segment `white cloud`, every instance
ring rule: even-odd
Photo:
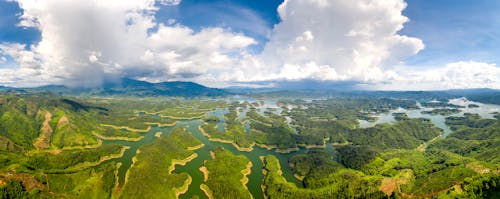
[[[41,32],[41,41],[35,44],[26,50],[24,45],[3,43],[1,53],[10,56],[19,63],[19,70],[26,68],[36,69],[40,76],[27,79],[14,76],[8,77],[2,74],[4,81],[22,84],[24,80],[31,82],[35,79],[39,79],[41,83],[60,83],[93,86],[101,84],[105,78],[120,77],[140,77],[147,76],[151,79],[158,79],[164,81],[176,77],[190,77],[226,67],[233,61],[231,57],[237,57],[247,46],[255,43],[254,39],[220,28],[206,28],[197,33],[190,28],[180,25],[170,26],[154,21],[154,13],[158,10],[153,0],[110,1],[64,0],[42,1],[28,0],[17,0],[23,11],[19,25],[39,28]],[[159,3],[177,4],[181,1],[163,1]],[[157,27],[157,31],[151,32],[152,27]]]
[[[393,90],[437,90],[456,89],[479,88],[489,88],[500,89],[500,68],[494,64],[491,64],[482,62],[468,61],[469,62],[460,61],[447,64],[444,66],[436,68],[415,70],[409,69],[399,71],[399,76],[392,78],[388,78],[385,83],[370,85],[366,88],[376,89]]]
[[[11,57],[23,67],[21,68],[40,69],[41,65],[41,61],[39,56],[35,53],[29,50],[25,50],[26,46],[22,44],[14,43],[1,43],[0,46],[0,54],[7,55]]]
[[[181,0],[139,0],[121,1],[55,0],[51,1],[17,0],[23,11],[19,25],[38,28],[41,33],[41,41],[31,46],[13,43],[0,43],[0,55],[10,57],[20,64],[18,68],[0,69],[0,82],[10,85],[34,85],[46,83],[59,83],[95,86],[110,78],[129,77],[150,81],[191,80],[214,86],[234,83],[244,85],[255,81],[306,80],[361,82],[375,89],[411,89],[416,90],[483,87],[498,88],[500,84],[499,70],[496,65],[478,62],[455,62],[439,68],[420,70],[404,66],[403,60],[418,53],[425,46],[420,39],[402,35],[398,33],[409,19],[401,14],[406,5],[404,0],[286,0],[277,9],[281,20],[272,30],[262,52],[255,54],[248,53],[247,48],[256,43],[255,39],[220,27],[209,27],[196,31],[172,19],[163,24],[155,21],[154,15],[159,9],[155,4],[178,5]]]
[[[0,68],[0,82],[5,85],[30,86],[34,86],[39,85],[43,78],[46,74],[42,73],[41,67],[42,65],[41,61],[38,55],[29,50],[25,50],[26,46],[21,44],[13,43],[0,43],[0,54],[5,55],[10,57],[21,66],[18,68]],[[0,58],[4,62],[8,60],[4,57]]]
[[[424,48],[423,42],[419,39],[397,34],[408,20],[401,12],[407,6],[403,0],[387,0],[383,1],[363,0],[356,1],[348,0],[337,0],[333,1],[321,0],[287,0],[277,8],[281,22],[274,27],[269,41],[261,54],[243,61],[247,67],[240,72],[235,74],[235,78],[247,81],[281,79],[296,79],[347,80],[367,82],[380,81],[385,78],[387,71],[391,71],[391,66],[398,64],[405,58],[413,55]],[[311,67],[312,63],[318,67]]]
[[[180,4],[182,0],[158,0],[159,3],[163,5],[172,6],[178,5]]]

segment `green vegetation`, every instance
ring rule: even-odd
[[[139,132],[127,130],[128,129],[118,129],[111,127],[107,126],[102,128],[105,129],[99,133],[99,135],[110,138],[140,138],[141,136],[141,134]]]
[[[128,172],[126,182],[120,193],[120,198],[175,198],[178,194],[182,192],[181,187],[189,185],[191,178],[187,173],[173,173],[167,168],[172,167],[177,163],[196,155],[193,151],[188,149],[202,144],[183,128],[174,128],[167,136],[163,136],[149,144],[139,148],[140,152],[136,155],[134,163]]]
[[[116,167],[114,163],[109,163],[98,166],[98,167],[86,169],[75,173],[63,174],[51,174],[47,175],[47,180],[50,184],[50,192],[55,193],[55,197],[88,198],[110,198],[114,190],[115,182],[115,171]]]
[[[51,137],[46,138],[45,145],[54,148],[61,148],[81,146],[94,145],[98,143],[94,136],[92,135],[92,131],[96,131],[98,122],[92,116],[102,108],[85,105],[74,100],[46,94],[38,95],[0,95],[0,135],[10,140],[16,145],[28,150],[34,148],[33,144],[38,136],[45,133],[43,126],[46,111],[53,114],[48,123],[51,127],[44,127],[49,128],[54,131],[50,133]]]
[[[401,107],[407,109],[414,109],[418,108],[415,101],[411,100],[401,100],[384,98],[378,99],[352,98],[333,98],[335,99],[313,101],[309,103],[301,101],[288,102],[298,107],[293,109],[288,113],[293,120],[292,125],[296,127],[299,138],[299,143],[308,144],[322,144],[324,139],[327,138],[334,143],[343,143],[347,142],[351,133],[358,125],[358,119],[374,119],[372,114],[386,112]],[[306,108],[299,108],[301,107],[308,107]]]
[[[485,198],[492,198],[500,196],[500,174],[493,174],[489,173],[483,175],[475,176],[471,178],[466,178],[463,185],[464,195],[468,198],[474,199]]]
[[[466,107],[471,108],[477,108],[480,106],[476,104],[468,104],[468,106]]]
[[[392,113],[392,114],[394,117],[396,121],[408,120],[410,119],[406,113]]]
[[[116,167],[113,161],[109,163],[100,165],[96,167],[86,169],[75,172],[56,174],[38,174],[16,173],[0,174],[0,198],[110,198],[113,191],[115,179],[115,174],[114,174]]]
[[[320,188],[313,189],[305,188],[299,188],[294,184],[286,181],[281,174],[281,170],[279,162],[277,158],[273,156],[267,156],[263,158],[266,175],[264,181],[264,190],[266,195],[270,198],[295,198],[299,199],[308,198],[383,198],[386,196],[378,188],[381,178],[377,177],[366,176],[361,172],[348,169],[342,169],[337,172],[330,175],[329,178],[328,184]]]
[[[448,108],[454,109],[461,108],[465,108],[465,107],[445,102],[441,102],[437,101],[438,102],[421,102],[421,106],[429,108],[439,108],[437,109]]]
[[[356,169],[361,169],[364,165],[368,163],[380,154],[372,147],[367,146],[351,145],[345,145],[347,146],[343,146],[336,148],[337,153],[338,151],[340,161],[342,164],[349,168]]]
[[[34,128],[35,124],[34,125],[32,120],[31,122],[29,117],[23,114],[17,110],[13,110],[9,111],[5,111],[0,118],[0,131],[2,135],[11,140],[15,143],[20,145],[26,148],[32,148],[28,143],[30,143],[36,138],[37,134]]]
[[[252,198],[248,190],[243,183],[245,183],[245,175],[249,175],[250,169],[246,167],[251,166],[251,164],[245,156],[241,155],[236,156],[230,152],[221,148],[217,148],[213,150],[214,159],[204,162],[208,172],[208,177],[205,182],[205,183],[208,188],[207,193],[208,191],[213,198]]]
[[[434,148],[446,150],[465,156],[474,158],[480,160],[486,161],[490,163],[499,164],[500,162],[500,157],[498,156],[500,149],[500,120],[486,119],[482,119],[476,114],[464,114],[464,117],[450,117],[446,118],[446,124],[450,125],[450,128],[456,132],[451,134],[445,139],[436,141],[429,146],[429,148]]]
[[[200,118],[204,116],[205,114],[206,113],[202,111],[198,111],[191,109],[187,109],[183,107],[174,107],[170,108],[164,109],[158,112],[162,117],[164,117],[176,119],[189,119]]]
[[[97,162],[106,157],[107,156],[120,154],[122,147],[121,145],[113,144],[105,145],[97,148],[81,150],[80,149],[74,150],[65,150],[58,153],[50,152],[39,152],[32,154],[27,162],[27,167],[31,169],[38,169],[50,171],[57,171],[67,169],[71,167],[79,164]]]
[[[391,97],[392,93],[383,92],[366,97],[362,95],[340,96],[325,100],[313,100],[273,99],[279,108],[269,108],[265,96],[252,103],[228,102],[224,100],[212,100],[146,97],[142,98],[127,97],[109,98],[66,97],[49,94],[0,94],[0,198],[175,198],[187,190],[191,181],[201,184],[199,174],[190,176],[193,166],[196,173],[204,160],[205,179],[202,187],[212,198],[250,198],[260,185],[253,181],[260,172],[249,175],[254,144],[283,153],[298,150],[295,154],[263,157],[264,171],[263,191],[266,198],[491,198],[500,194],[500,158],[500,114],[496,113],[495,119],[485,119],[476,114],[464,113],[464,117],[446,117],[446,123],[453,132],[445,138],[439,137],[443,132],[428,119],[411,118],[405,113],[392,113],[397,122],[390,124],[381,124],[368,128],[359,128],[358,119],[374,119],[378,113],[390,113],[398,108],[417,109],[416,101],[425,101],[423,107],[433,107],[436,114],[445,114],[463,107],[437,102],[428,102],[431,98],[445,102],[448,98],[433,94],[407,93],[404,100]],[[211,147],[225,144],[213,143],[200,150],[201,157],[190,163],[198,154],[192,151],[203,145],[184,128],[199,128],[213,141],[232,143],[244,155],[234,155],[229,148]],[[206,115],[217,108],[224,108],[224,117]],[[176,166],[189,163],[185,168],[189,173],[173,172]],[[291,173],[304,185],[300,186],[286,180],[292,178]],[[125,146],[139,147],[138,151],[125,151]],[[257,149],[255,153],[276,154],[274,152]],[[225,131],[218,131],[222,119],[224,123]],[[200,194],[198,190],[190,190],[188,194]],[[207,156],[208,150],[213,150],[212,159]],[[134,157],[131,168],[126,162]],[[160,130],[162,136],[152,136]],[[182,121],[190,118],[198,118],[191,121]],[[160,126],[177,126],[172,129]],[[248,177],[251,184],[246,188]]]
[[[363,129],[357,129],[349,133],[346,137],[347,141],[351,142],[355,145],[369,146],[378,149],[401,148],[408,149],[412,149],[417,147],[424,142],[428,141],[441,134],[441,129],[436,127],[427,119],[410,119],[397,122],[393,125],[385,124],[376,125],[375,127]]]
[[[305,187],[310,188],[320,188],[325,186],[331,184],[331,175],[344,168],[342,165],[333,159],[332,155],[322,151],[311,151],[306,154],[301,154],[295,155],[288,161],[296,177],[300,178],[304,178],[303,182]]]
[[[204,122],[209,123],[218,123],[220,121],[218,117],[216,116],[207,116],[209,117],[204,117],[203,120]]]
[[[230,108],[230,112],[224,115],[226,124],[225,132],[221,132],[217,130],[217,122],[220,120],[216,117],[210,117],[204,118],[205,124],[200,127],[204,134],[212,140],[216,141],[229,142],[233,142],[241,150],[249,151],[252,150],[253,145],[255,142],[246,134],[243,126],[238,120],[237,112],[235,108]]]
[[[423,114],[428,114],[435,115],[439,114],[440,115],[446,116],[462,112],[459,110],[461,109],[451,108],[438,108],[430,111],[422,111]]]
[[[288,126],[284,117],[275,114],[270,112],[265,112],[266,117],[261,115],[255,111],[249,111],[246,115],[250,118],[251,124],[250,122],[251,133],[254,138],[256,143],[278,148],[284,150],[297,148],[297,143],[294,139],[295,132]]]
[[[11,179],[6,182],[2,181],[2,185],[0,185],[0,198],[10,199],[11,198],[34,198],[32,199],[39,198],[50,198],[48,194],[49,193],[42,192],[39,189],[35,188],[28,190],[22,183],[24,182],[15,179]]]
[[[81,113],[76,113],[66,112],[59,110],[55,112],[54,120],[53,118],[51,122],[53,124],[52,129],[54,129],[54,132],[52,136],[52,145],[58,148],[63,148],[67,146],[93,145],[97,144],[97,140],[92,136],[91,132],[96,130],[96,122],[81,118]]]

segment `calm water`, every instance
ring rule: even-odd
[[[296,184],[297,186],[302,187],[302,183],[294,177],[288,162],[289,158],[298,153],[305,153],[309,150],[301,148],[299,151],[286,154],[282,154],[278,153],[273,150],[268,150],[255,146],[253,151],[249,152],[242,152],[237,150],[233,145],[225,143],[213,142],[202,135],[198,128],[202,123],[201,119],[178,121],[176,126],[186,128],[195,137],[202,142],[205,146],[195,151],[198,155],[198,157],[184,166],[177,165],[174,171],[175,173],[186,172],[191,176],[193,180],[187,192],[179,197],[182,198],[190,198],[196,195],[202,198],[206,198],[205,194],[201,191],[199,187],[203,182],[203,175],[199,170],[206,160],[211,159],[210,155],[210,151],[217,147],[223,147],[228,150],[237,155],[245,155],[253,164],[247,185],[254,198],[263,198],[261,186],[264,176],[262,172],[263,166],[259,156],[275,155],[279,160],[283,171],[283,175],[288,181]],[[166,136],[174,127],[163,127],[153,126],[149,132],[143,134],[144,138],[137,142],[114,140],[103,140],[103,144],[118,144],[129,147],[121,158],[109,160],[121,163],[121,167],[118,169],[119,185],[123,186],[126,174],[132,163],[132,158],[136,155],[136,151],[142,146],[155,140],[155,132],[163,132],[162,136]],[[360,127],[363,128],[371,127],[383,123],[392,123],[396,122],[392,114],[396,112],[400,113],[404,112],[411,118],[428,118],[438,127],[444,130],[443,137],[446,137],[451,131],[445,123],[446,116],[437,115],[423,114],[420,112],[433,109],[421,107],[419,110],[406,110],[401,108],[377,115],[378,119],[374,122],[369,122],[364,120],[360,120]],[[500,112],[500,106],[473,102],[461,98],[450,100],[450,103],[463,106],[467,108],[461,108],[462,112],[451,115],[454,116],[463,116],[463,113],[476,113],[485,118],[493,118],[492,112]],[[279,115],[283,110],[276,105],[277,100],[273,99],[264,101],[261,105],[261,101],[249,98],[245,98],[238,101],[259,102],[258,112],[262,114],[269,108],[274,108],[273,112]],[[219,131],[225,132],[225,121],[224,114],[229,113],[228,109],[222,109],[220,108],[208,113],[211,116],[217,116],[220,120],[217,126]],[[238,108],[238,121],[243,122],[249,109]],[[250,121],[246,121],[244,125],[246,133],[250,133]],[[326,152],[333,153],[333,145],[327,144]],[[477,108],[468,108],[467,104],[475,104],[480,106]],[[290,124],[291,119],[286,117],[288,123]]]
[[[462,116],[467,113],[479,114],[481,117],[486,118],[494,119],[493,112],[500,112],[500,106],[496,105],[489,104],[485,104],[477,102],[470,101],[464,98],[459,98],[450,100],[449,103],[457,105],[465,106],[465,108],[458,108],[462,111],[460,113],[452,114],[448,116],[443,116],[438,114],[434,115],[430,114],[423,114],[422,111],[430,111],[435,108],[428,108],[422,107],[418,102],[417,105],[421,108],[418,110],[408,110],[400,108],[391,111],[387,113],[382,113],[377,116],[378,120],[371,122],[364,120],[359,120],[361,128],[367,128],[372,127],[378,124],[387,123],[391,124],[396,122],[392,114],[393,113],[405,113],[411,118],[425,118],[430,119],[432,123],[443,130],[443,138],[447,137],[452,131],[445,123],[445,118],[451,116]],[[480,106],[476,108],[468,108],[468,104],[475,104]]]
[[[121,158],[109,160],[105,162],[112,161],[122,163],[118,171],[119,180],[118,181],[120,187],[123,185],[125,178],[126,173],[130,167],[132,163],[132,158],[136,155],[137,149],[146,144],[151,142],[156,139],[155,134],[157,132],[163,132],[162,136],[167,135],[174,127],[161,127],[153,126],[147,133],[143,134],[144,138],[139,141],[133,142],[134,141],[111,140],[103,140],[103,144],[118,144],[130,147],[130,148],[126,150],[124,154]]]
[[[202,198],[206,198],[205,194],[199,187],[203,182],[203,175],[199,170],[206,160],[211,159],[210,155],[210,151],[217,147],[223,147],[228,150],[237,155],[245,155],[252,163],[251,173],[248,177],[249,181],[247,185],[254,198],[263,198],[261,186],[264,176],[262,172],[263,166],[260,156],[274,155],[279,159],[284,177],[290,182],[294,183],[299,187],[303,186],[301,181],[297,180],[293,175],[293,173],[288,163],[289,158],[296,154],[305,153],[309,150],[302,148],[298,151],[285,154],[278,153],[273,150],[269,150],[255,146],[253,151],[249,152],[238,151],[232,144],[213,142],[209,140],[200,132],[198,128],[202,123],[201,119],[196,119],[192,120],[184,120],[176,122],[176,127],[182,127],[187,129],[195,137],[205,145],[205,146],[195,151],[199,156],[184,166],[177,165],[174,171],[176,173],[186,172],[191,176],[193,180],[187,192],[179,197],[182,198],[190,198],[196,195]],[[143,134],[144,138],[137,142],[116,140],[103,140],[103,144],[118,144],[129,147],[121,158],[109,160],[121,163],[121,167],[118,170],[119,186],[123,186],[126,174],[132,163],[133,158],[140,147],[153,141],[157,138],[154,135],[158,132],[163,132],[162,136],[166,136],[175,127],[163,127],[153,126],[149,132]],[[224,114],[230,112],[226,109],[217,109],[209,113],[210,116],[217,116],[220,120],[217,126],[220,131],[224,131],[225,123]],[[276,108],[275,113],[280,114],[282,109],[276,105],[276,101],[267,101],[258,108],[261,114],[268,108]],[[238,109],[238,121],[243,121],[248,110],[247,108],[240,111]],[[327,144],[325,151],[333,153],[333,145]],[[247,134],[250,130],[249,121],[244,123]],[[139,113],[140,116],[146,113]]]
[[[177,122],[176,126],[186,128],[195,137],[202,142],[205,146],[195,151],[199,156],[184,166],[177,165],[174,171],[176,173],[186,172],[191,176],[193,180],[187,192],[179,197],[182,198],[190,198],[195,195],[201,198],[206,198],[205,194],[199,187],[203,182],[203,175],[199,170],[206,160],[211,159],[210,155],[210,151],[217,147],[223,147],[228,150],[237,155],[245,155],[253,164],[247,185],[254,198],[263,198],[261,186],[264,176],[262,172],[263,166],[259,156],[274,155],[279,159],[283,171],[283,175],[288,181],[296,184],[297,186],[302,187],[302,183],[294,177],[287,160],[294,155],[300,153],[305,153],[309,150],[301,148],[299,151],[286,154],[282,154],[278,153],[273,150],[268,150],[255,146],[253,151],[249,152],[242,152],[237,150],[233,145],[225,143],[213,142],[202,135],[198,128],[203,122],[199,119],[187,120]],[[114,143],[132,147],[126,150],[124,156],[118,159],[108,160],[119,162],[123,165],[118,169],[120,186],[124,184],[125,175],[132,163],[132,159],[135,155],[138,148],[155,140],[154,134],[159,131],[163,132],[162,136],[167,135],[174,127],[161,127],[154,126],[150,131],[144,134],[144,138],[137,142],[111,140],[103,141],[103,144],[109,144]],[[401,108],[377,115],[378,119],[374,122],[369,122],[364,120],[360,120],[360,127],[365,128],[374,126],[383,123],[392,123],[396,122],[391,113],[404,112],[411,118],[428,118],[438,127],[444,130],[443,137],[446,137],[451,131],[445,123],[446,116],[437,115],[423,114],[420,112],[433,109],[421,107],[419,110],[407,110]],[[500,106],[468,101],[461,98],[450,100],[450,103],[463,106],[467,108],[461,108],[462,112],[450,116],[463,116],[463,113],[476,113],[485,118],[493,118],[492,112],[500,112]],[[275,104],[277,100],[267,100],[257,108],[257,111],[262,114],[269,108],[274,108],[273,112],[279,115],[283,110]],[[209,113],[210,116],[217,116],[220,120],[217,126],[219,131],[225,132],[225,121],[224,114],[230,112],[226,109],[217,109]],[[248,109],[238,108],[238,122],[244,121]],[[333,145],[327,144],[326,152],[333,153]],[[241,101],[258,102],[262,101],[248,98],[238,100]],[[249,121],[244,123],[246,133],[250,132]],[[468,108],[467,104],[478,104],[479,108]],[[291,119],[287,117],[287,122],[290,123]]]
[[[217,116],[219,119],[219,121],[217,125],[217,128],[219,132],[225,132],[225,125],[226,120],[224,116],[226,114],[230,112],[228,111],[230,110],[226,109],[217,108],[216,110],[208,113],[209,116]]]
[[[178,165],[174,171],[175,173],[188,172],[193,179],[193,180],[187,193],[180,196],[180,198],[190,198],[195,195],[197,195],[201,198],[206,198],[206,197],[199,187],[203,182],[203,174],[198,170],[203,165],[204,161],[211,159],[210,155],[210,151],[217,147],[223,147],[236,155],[245,155],[253,164],[251,173],[249,176],[249,181],[247,185],[254,198],[262,198],[261,184],[264,176],[262,172],[263,165],[259,157],[261,156],[272,155],[277,156],[282,167],[284,177],[289,181],[294,183],[301,187],[302,183],[292,176],[293,174],[288,164],[288,159],[295,154],[305,152],[308,150],[301,150],[297,152],[293,152],[288,154],[282,154],[278,153],[258,147],[254,147],[254,150],[250,152],[246,152],[238,151],[233,145],[225,143],[213,142],[204,137],[198,129],[198,126],[202,124],[198,119],[193,121],[179,123],[178,125],[186,127],[191,133],[205,145],[204,147],[195,151],[198,155],[198,157],[184,166]]]
[[[196,195],[202,198],[206,198],[205,193],[198,187],[203,183],[204,177],[199,168],[203,166],[204,161],[211,159],[210,152],[216,147],[223,147],[236,155],[245,155],[252,163],[251,173],[248,177],[249,181],[247,185],[254,198],[263,198],[261,186],[264,176],[262,172],[263,166],[262,162],[259,157],[262,156],[273,155],[277,157],[280,161],[284,177],[290,182],[295,183],[297,186],[302,187],[302,183],[293,176],[293,172],[289,166],[288,161],[293,155],[307,152],[307,149],[301,149],[298,151],[286,154],[277,153],[273,150],[269,150],[255,146],[253,151],[247,152],[238,151],[232,144],[216,142],[212,142],[202,135],[198,128],[201,124],[201,120],[194,120],[190,121],[177,122],[177,126],[182,126],[188,129],[188,131],[205,145],[203,148],[197,150],[198,157],[184,166],[178,165],[174,171],[175,173],[185,172],[189,173],[193,180],[189,188],[188,192],[180,196],[180,198],[190,198]],[[222,119],[227,111],[216,111],[209,113],[221,119]],[[245,118],[246,113],[249,109],[244,109],[240,112],[238,109],[238,120],[241,121]],[[333,151],[333,146],[328,145],[326,150]],[[249,130],[249,122],[246,122],[245,127],[247,132]],[[268,106],[263,105],[259,109],[263,109]],[[270,103],[266,101],[265,104]]]

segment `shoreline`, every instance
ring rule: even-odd
[[[277,154],[278,153],[287,154],[293,152],[295,152],[301,150],[297,147],[293,148],[283,149],[276,149]]]
[[[120,192],[121,188],[119,184],[119,169],[122,165],[121,161],[116,164],[116,168],[114,174],[115,172],[115,181],[114,192],[112,193],[112,197],[113,199],[113,195],[118,194]]]
[[[150,125],[156,125],[158,127],[171,127],[176,125],[177,123],[177,121],[173,122],[175,123],[169,124],[170,123],[165,124],[157,122],[158,123],[149,122],[145,122],[145,124]]]
[[[242,175],[243,173],[243,178],[240,180],[245,188],[247,190],[248,190],[248,186],[247,185],[249,181],[249,178],[248,177],[251,173],[251,169],[253,165],[251,161],[250,160],[247,164],[246,168],[241,171]]]
[[[187,147],[187,150],[194,151],[198,149],[202,148],[206,145],[202,143],[200,145],[189,147]]]
[[[183,166],[187,164],[189,162],[193,160],[198,157],[198,154],[193,152],[193,154],[192,154],[186,158],[181,160],[173,159],[172,158],[171,163],[168,169],[168,173],[170,174],[175,170],[175,166],[177,165],[181,165]]]
[[[185,180],[183,185],[181,187],[177,188],[177,187],[172,190],[175,192],[176,198],[179,198],[179,196],[186,193],[189,189],[189,187],[192,182],[192,177],[189,175],[187,175],[187,179]]]
[[[241,147],[234,142],[234,141],[222,139],[220,138],[215,138],[211,137],[208,133],[205,132],[201,126],[198,126],[198,129],[202,134],[203,135],[208,138],[208,140],[215,142],[217,142],[231,144],[239,151],[245,152],[249,152],[253,151],[254,147],[256,144],[257,143],[253,143],[250,147]]]
[[[165,118],[179,120],[191,120],[203,118],[204,117],[209,115],[206,113],[203,114],[199,116],[187,117],[181,117],[171,116],[167,116],[160,114],[156,114],[158,115],[162,118]]]
[[[140,111],[135,111],[136,114],[141,113],[147,114],[150,115],[157,115],[162,118],[166,118],[180,120],[188,120],[199,119],[203,117],[208,116],[208,113],[203,113],[203,114],[199,116],[187,117],[182,117],[170,116],[161,114],[161,111],[155,112],[142,111],[138,110]]]
[[[346,141],[346,142],[341,143],[337,142],[331,143],[332,145],[337,147],[338,146],[345,146],[353,143],[351,142]]]
[[[256,146],[259,146],[257,147],[263,148],[267,150],[272,150],[277,148],[277,146],[268,145],[257,143],[256,142]]]
[[[93,132],[93,135],[98,138],[104,140],[119,140],[135,142],[142,140],[144,137],[145,136],[141,136],[136,138],[125,137],[115,136],[106,136],[99,134],[95,132]]]
[[[200,183],[200,188],[205,194],[208,198],[208,199],[212,199],[214,198],[211,192],[211,191],[207,185],[202,183],[201,185]]]
[[[60,153],[61,151],[72,150],[77,150],[90,149],[94,149],[99,147],[102,146],[102,140],[98,139],[96,144],[88,145],[71,146],[59,148],[57,148],[38,150],[40,152],[47,152],[51,153],[56,154]],[[28,153],[32,153],[33,150],[29,151],[28,152]]]
[[[292,175],[297,179],[301,181],[303,181],[305,177],[306,176],[301,176],[297,174]]]
[[[250,147],[241,147],[234,142],[234,141],[222,139],[220,138],[212,138],[210,134],[206,133],[204,129],[200,126],[198,126],[198,130],[206,137],[211,141],[231,144],[239,151],[245,152],[249,152],[253,151],[255,145],[256,146],[260,147],[270,151],[274,149],[277,153],[286,154],[300,150],[300,148],[298,147],[283,149],[278,149],[278,145],[267,145],[254,142]],[[307,149],[320,148],[326,148],[326,142],[322,145],[299,145],[297,146],[303,147]],[[208,124],[205,122],[203,122],[203,124]]]
[[[257,146],[261,148],[263,148],[270,151],[274,149],[277,153],[286,154],[293,152],[298,151],[301,149],[297,147],[284,149],[277,149],[279,148],[275,145],[268,145],[256,143]]]
[[[122,186],[120,187],[125,187],[127,183],[129,177],[130,171],[134,166],[137,161],[137,155],[141,153],[140,149],[138,149],[137,148],[136,153],[132,159],[132,162],[130,166],[127,170],[125,174],[125,178]]]
[[[92,167],[97,166],[108,160],[115,159],[123,157],[124,154],[126,150],[130,149],[130,147],[128,146],[123,146],[119,154],[113,154],[106,156],[101,157],[99,160],[100,161],[92,162],[84,162],[73,166],[66,169],[64,169],[64,171],[68,171],[85,169],[89,167]]]
[[[204,181],[202,182],[206,182],[207,181],[209,176],[209,172],[207,168],[208,167],[203,166],[199,168],[199,172],[200,171],[202,172],[204,177]]]
[[[108,124],[101,124],[101,126],[108,127],[120,130],[123,129],[130,131],[141,132],[146,132],[150,131],[151,127],[152,126],[149,126],[145,129],[136,129],[126,126],[119,126]]]
[[[265,168],[265,156],[259,156],[259,160],[260,159],[263,166],[262,170],[263,178],[263,182],[262,181],[260,188],[261,186],[261,189],[264,199],[267,199],[266,192],[267,187],[262,183],[266,180],[267,174],[267,170]]]
[[[249,152],[253,151],[254,148],[252,148],[256,145],[255,144],[254,142],[250,147],[241,147],[234,142],[232,142],[232,145],[239,151],[245,152]]]
[[[312,145],[303,144],[298,144],[299,147],[302,147],[308,149],[322,149],[326,148],[326,143],[321,144],[323,145],[311,144]]]
[[[160,138],[162,136],[163,132],[156,132],[154,136],[158,138]]]

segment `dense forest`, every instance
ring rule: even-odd
[[[447,103],[448,95],[428,97],[408,94],[404,97],[386,97],[384,93],[366,97],[349,95],[312,100],[256,95],[254,101],[218,99],[198,99],[137,97],[72,97],[43,93],[32,94],[4,93],[0,95],[0,198],[177,198],[182,197],[243,198],[386,198],[494,198],[500,194],[500,113],[486,113],[492,116],[487,118],[463,110],[481,107],[480,103],[464,106]],[[442,128],[437,127],[432,119],[411,117],[406,113],[393,110],[407,110],[418,111],[431,117],[443,117],[444,122],[451,132],[445,138]],[[360,121],[377,122],[381,113],[394,117],[394,121],[361,128]],[[194,170],[182,173],[175,170],[204,158]],[[262,190],[249,190],[248,183],[260,183]],[[204,177],[197,187],[190,186],[201,172]],[[183,195],[192,189],[200,189],[204,195]],[[257,147],[261,158],[252,156]],[[421,108],[433,109],[425,113]],[[202,156],[203,151],[211,155]]]

